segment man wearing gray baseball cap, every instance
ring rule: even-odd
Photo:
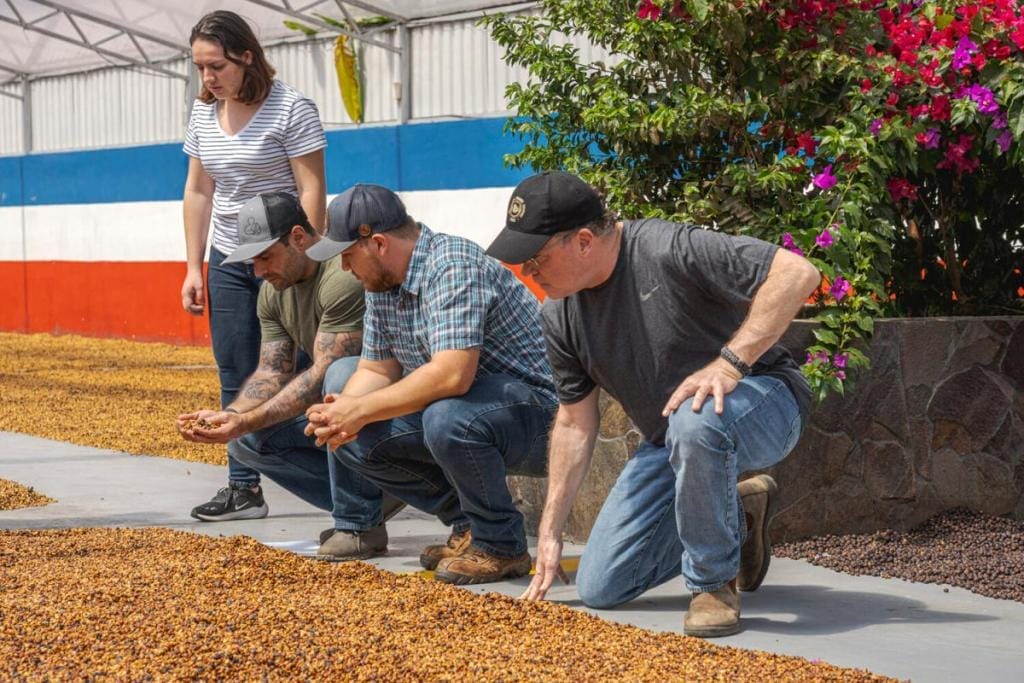
[[[441,581],[458,584],[483,583],[526,575],[531,567],[523,520],[506,485],[506,474],[543,475],[546,469],[547,432],[557,404],[541,339],[538,301],[514,275],[467,239],[435,232],[409,218],[399,196],[380,185],[357,185],[329,203],[327,237],[308,252],[312,258],[330,258],[340,253],[343,267],[362,281],[367,292],[362,357],[344,392],[308,409],[309,433],[331,446],[336,457],[383,489],[417,508],[434,515],[453,529],[447,543],[426,547],[419,561]]]
[[[257,305],[262,337],[259,364],[233,402],[222,411],[201,410],[179,416],[177,425],[183,438],[200,443],[227,443],[231,456],[263,474],[312,505],[332,512],[334,526],[321,534],[320,555],[334,560],[363,559],[385,553],[388,540],[382,517],[401,508],[399,500],[382,503],[382,492],[359,474],[335,463],[304,431],[307,424],[304,411],[324,394],[340,391],[355,369],[362,340],[363,290],[356,278],[340,269],[337,258],[321,263],[306,255],[319,239],[296,198],[286,192],[259,194],[242,206],[238,215],[239,245],[224,262],[252,260],[255,274],[263,280]],[[295,365],[298,348],[312,358],[312,365],[302,370]]]

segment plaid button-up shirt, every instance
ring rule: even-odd
[[[540,326],[539,303],[529,290],[506,268],[485,254],[478,245],[461,237],[436,233],[420,223],[421,232],[413,251],[405,279],[401,285],[385,292],[367,292],[362,357],[374,361],[396,359],[406,375],[428,362],[435,353],[447,350],[481,349],[477,375],[508,374],[539,390],[554,403],[556,399]]]

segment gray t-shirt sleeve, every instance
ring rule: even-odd
[[[758,239],[744,236],[731,236],[692,226],[688,228],[671,232],[673,244],[668,252],[675,259],[673,264],[680,274],[700,289],[710,298],[724,300],[734,305],[747,306],[766,277],[778,247]]]
[[[568,323],[566,308],[563,301],[548,299],[543,305],[541,311],[541,320],[547,353],[559,402],[563,404],[573,404],[583,399],[591,393],[596,384],[586,371],[572,345],[572,336],[571,327]]]

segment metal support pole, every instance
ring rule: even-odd
[[[399,57],[399,78],[398,97],[399,113],[398,120],[399,124],[405,124],[410,120],[412,111],[411,92],[411,58],[410,29],[404,24],[400,24],[398,28],[398,35],[400,48]]]
[[[23,144],[23,154],[27,154],[31,152],[33,148],[32,123],[32,108],[31,83],[27,75],[22,75],[21,79],[22,91],[22,122]]]

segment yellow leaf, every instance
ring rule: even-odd
[[[356,55],[348,41],[348,36],[340,35],[336,39],[334,49],[335,65],[341,97],[346,111],[350,119],[356,123],[362,123],[363,115],[361,85],[358,71]]]

